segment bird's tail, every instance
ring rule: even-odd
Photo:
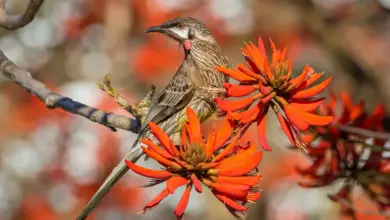
[[[140,138],[138,138],[133,145],[130,151],[126,156],[113,170],[105,180],[98,190],[91,199],[87,205],[82,211],[80,215],[77,218],[77,220],[83,220],[87,218],[88,216],[101,201],[104,197],[121,177],[128,171],[128,168],[126,164],[125,165],[125,160],[128,160],[134,163],[143,155],[143,153],[142,149],[138,146],[136,146],[140,144]]]

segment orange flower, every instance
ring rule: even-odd
[[[305,168],[298,168],[298,172],[303,176],[303,181],[299,184],[303,187],[317,187],[329,185],[340,179],[344,180],[343,185],[336,194],[329,195],[329,198],[336,202],[347,201],[351,202],[351,198],[353,187],[359,185],[381,210],[389,209],[390,193],[389,167],[390,163],[389,159],[384,155],[386,140],[382,140],[377,138],[371,138],[372,145],[365,142],[372,137],[355,134],[351,134],[347,131],[339,128],[342,125],[347,125],[358,128],[362,128],[374,131],[383,131],[382,124],[386,113],[383,105],[378,105],[370,115],[364,111],[364,103],[354,104],[348,94],[344,92],[341,95],[342,110],[340,114],[336,114],[336,109],[337,97],[331,91],[329,95],[329,103],[321,105],[317,112],[321,115],[330,115],[334,116],[333,123],[327,126],[318,126],[311,130],[303,133],[303,138],[307,145],[308,156],[312,159],[312,164]],[[347,206],[343,206],[342,213],[346,215],[354,215],[354,210]],[[388,179],[382,182],[381,178]]]
[[[327,78],[325,81],[311,87],[322,75],[322,73],[316,73],[311,67],[306,66],[299,76],[292,78],[292,67],[290,59],[285,59],[287,51],[286,48],[282,51],[276,48],[275,44],[271,41],[271,46],[273,51],[271,64],[268,62],[262,38],[259,37],[257,48],[253,43],[247,44],[242,50],[246,61],[247,67],[239,63],[235,69],[231,69],[224,67],[216,67],[217,70],[240,82],[240,84],[235,84],[225,83],[227,95],[231,97],[248,97],[235,100],[223,100],[218,98],[215,100],[222,111],[227,112],[232,111],[235,119],[242,125],[249,124],[257,121],[258,131],[258,137],[262,148],[266,150],[272,150],[265,139],[266,115],[270,106],[276,114],[283,129],[293,146],[302,146],[303,143],[299,135],[298,130],[307,130],[310,125],[321,126],[329,124],[332,120],[332,116],[320,116],[312,113],[325,99],[315,97],[327,87],[331,81],[332,77]],[[284,115],[280,112],[280,108],[284,111]]]
[[[155,206],[166,197],[170,194],[173,194],[176,188],[186,185],[186,189],[178,205],[174,212],[178,219],[182,218],[190,196],[190,191],[194,187],[197,192],[202,193],[202,183],[209,188],[220,201],[222,201],[232,214],[236,216],[247,211],[247,203],[254,202],[261,196],[256,187],[261,177],[256,170],[262,156],[262,152],[257,150],[257,148],[251,141],[245,147],[238,144],[240,138],[236,137],[231,138],[233,128],[231,120],[226,118],[222,127],[208,134],[208,138],[204,140],[201,134],[199,120],[195,112],[191,109],[187,107],[187,115],[188,121],[184,126],[181,137],[181,144],[176,147],[165,132],[154,123],[149,122],[149,126],[150,130],[158,141],[160,146],[148,139],[141,140],[148,147],[142,147],[143,151],[150,157],[154,159],[161,164],[164,168],[163,170],[153,170],[141,167],[127,160],[126,162],[129,168],[138,174],[146,177],[153,178],[155,182],[151,185],[166,182],[166,188],[153,200],[144,207],[144,212],[149,209]]]
[[[302,136],[307,146],[308,151],[320,151],[317,149],[312,149],[311,143],[319,137],[323,137],[319,143],[322,148],[326,148],[332,145],[336,145],[337,141],[348,136],[347,132],[340,129],[339,125],[347,125],[380,132],[384,131],[382,124],[386,114],[384,105],[378,105],[370,115],[364,109],[364,102],[360,101],[358,104],[354,104],[349,94],[345,92],[342,92],[338,100],[336,96],[332,91],[329,91],[329,99],[328,103],[323,103],[318,109],[317,113],[320,115],[329,115],[333,116],[333,123],[326,126],[316,126],[310,131],[305,131]],[[373,145],[384,145],[385,140],[373,138]],[[340,114],[336,114],[336,103],[340,100],[342,110]],[[355,134],[355,135],[364,140],[372,137],[365,137]]]

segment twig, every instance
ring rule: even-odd
[[[371,210],[363,210],[354,206],[354,204],[346,199],[340,196],[334,196],[336,197],[338,202],[342,205],[354,211],[362,214],[371,215],[377,215],[386,216],[390,216],[390,211],[383,211],[383,212]]]
[[[335,126],[339,128],[339,129],[350,133],[364,135],[362,136],[386,140],[386,139],[390,139],[390,133],[381,132],[373,131],[362,128],[355,127],[347,125],[335,124]]]
[[[24,13],[20,15],[13,15],[7,14],[6,10],[5,9],[5,1],[7,0],[0,0],[0,27],[1,27],[8,30],[14,30],[25,26],[31,22],[34,18],[42,4],[43,4],[44,0],[30,0],[28,5]]]
[[[130,105],[124,97],[118,92],[114,89],[111,83],[110,74],[107,74],[102,82],[98,84],[98,86],[102,91],[106,92],[109,96],[113,97],[119,106],[120,106],[130,113],[133,114],[132,110],[130,107]]]
[[[373,215],[390,216],[390,210],[384,211],[366,210],[358,208],[351,202],[347,200],[347,199],[340,196],[334,195],[332,193],[332,197],[336,200],[331,200],[343,206],[344,205],[345,207],[350,209],[354,211],[355,212],[368,215]],[[297,185],[296,184],[294,181],[293,183],[285,181],[286,182],[283,182],[284,185],[289,188],[293,188]]]
[[[56,108],[60,108],[71,113],[79,115],[89,119],[90,120],[106,126],[114,130],[117,128],[131,131],[132,132],[137,133],[141,123],[138,119],[131,119],[126,117],[105,112],[75,101],[67,97],[54,93],[42,83],[32,78],[30,73],[18,67],[4,55],[4,54],[0,49],[0,72],[7,78],[18,84],[32,94],[38,97],[41,101],[45,103],[47,107],[52,109]]]
[[[111,75],[107,74],[104,79],[103,82],[99,83],[99,88],[104,91],[109,95],[114,98],[118,105],[125,109],[127,111],[135,117],[140,119],[141,122],[143,122],[148,112],[149,112],[152,101],[152,99],[155,93],[156,87],[152,84],[151,89],[141,101],[137,103],[133,104],[129,104],[125,98],[124,99],[123,95],[116,91],[114,87],[112,86],[110,76]]]

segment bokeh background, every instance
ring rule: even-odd
[[[240,50],[245,41],[257,41],[257,36],[271,37],[279,47],[287,46],[296,75],[307,64],[334,77],[331,87],[335,92],[348,91],[355,100],[365,99],[369,111],[378,103],[384,103],[390,108],[390,59],[390,0],[172,0],[51,0],[45,2],[34,21],[25,27],[11,32],[0,30],[0,47],[9,58],[18,65],[30,71],[34,77],[44,82],[57,92],[89,105],[120,114],[128,115],[117,106],[114,100],[98,88],[97,84],[109,73],[115,88],[123,93],[129,102],[134,102],[145,96],[153,83],[159,89],[163,88],[173,75],[183,58],[182,49],[174,42],[161,35],[155,34],[146,35],[142,32],[148,27],[178,16],[190,16],[200,19],[211,29],[226,54],[234,64],[243,61]],[[60,110],[49,110],[37,99],[13,83],[0,77],[0,168],[0,220],[33,220],[74,219],[115,165],[130,147],[136,136],[128,132],[120,131],[115,133],[85,119],[71,115]],[[274,120],[268,120],[267,135],[274,150],[265,154],[259,168],[264,177],[261,182],[263,197],[250,210],[249,219],[298,220],[343,219],[339,214],[339,206],[328,199],[327,194],[338,191],[337,183],[329,187],[317,189],[302,189],[295,184],[299,179],[294,167],[308,164],[304,155],[288,149],[288,141]],[[145,180],[129,172],[109,194],[89,219],[173,219],[173,210],[180,197],[182,190],[145,215],[135,214],[163,187],[139,188]],[[220,202],[206,193],[202,194],[193,193],[185,218],[190,220],[202,218],[216,220],[233,219]],[[366,210],[376,209],[358,189],[355,193],[356,208]],[[7,0],[6,9],[15,13],[23,11],[28,0]],[[359,213],[357,219],[386,219],[380,216]],[[140,163],[149,166],[156,166],[150,161]]]

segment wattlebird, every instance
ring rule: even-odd
[[[128,170],[124,160],[132,161],[134,163],[144,154],[140,147],[142,138],[149,138],[153,140],[153,135],[149,132],[148,125],[149,121],[153,122],[163,129],[170,137],[176,145],[180,139],[180,133],[183,127],[183,123],[187,121],[186,114],[186,107],[192,108],[196,113],[202,122],[213,115],[217,111],[217,107],[214,101],[215,97],[220,97],[224,95],[223,83],[228,80],[226,76],[214,69],[218,66],[231,67],[227,58],[221,54],[220,48],[210,31],[203,23],[193,18],[186,18],[177,18],[167,21],[160,25],[148,28],[144,33],[149,33],[156,32],[161,33],[175,40],[183,47],[184,53],[184,60],[170,82],[167,85],[152,104],[149,112],[144,120],[137,139],[126,156],[114,169],[104,182],[78,217],[78,220],[85,219],[113,186]]]

